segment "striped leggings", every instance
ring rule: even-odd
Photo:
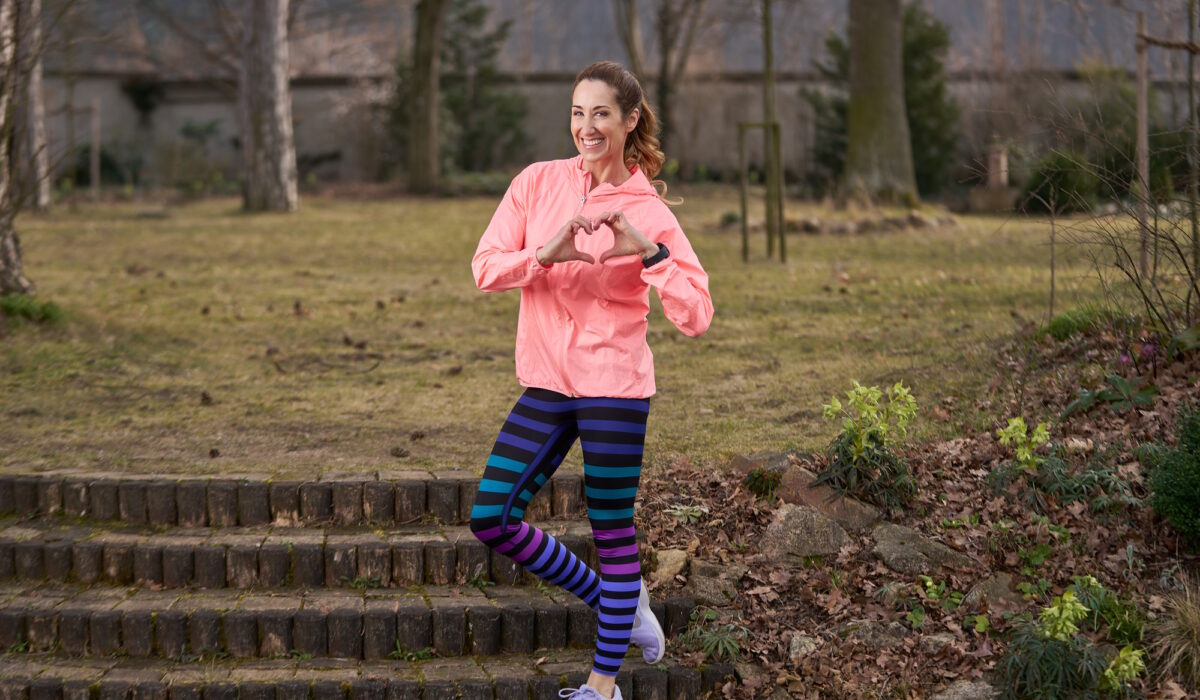
[[[572,398],[550,390],[526,389],[506,420],[488,460],[472,510],[471,527],[476,537],[494,551],[508,556],[530,572],[573,593],[598,612],[598,636],[592,670],[615,677],[628,647],[641,585],[641,573],[633,519],[634,505],[639,481],[649,403],[644,399]],[[536,492],[549,480],[578,436],[583,452],[587,506],[599,560],[598,574],[549,534],[523,521],[525,510]]]

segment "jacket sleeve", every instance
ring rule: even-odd
[[[704,333],[710,326],[714,313],[714,309],[708,286],[708,277],[684,233],[676,223],[659,235],[656,241],[666,244],[670,255],[664,260],[641,271],[642,280],[656,289],[662,302],[664,314],[685,335],[695,337]]]
[[[536,258],[536,248],[525,248],[526,234],[527,206],[530,201],[530,184],[533,180],[527,168],[513,180],[480,240],[472,261],[472,269],[477,287],[483,292],[497,292],[527,286],[536,279],[547,274],[551,268],[540,264]]]

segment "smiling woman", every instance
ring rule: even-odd
[[[571,102],[571,131],[578,157],[533,164],[515,178],[478,245],[472,265],[477,285],[485,293],[521,289],[516,355],[516,377],[525,390],[505,422],[486,465],[472,511],[471,529],[481,541],[539,576],[575,594],[598,612],[598,640],[589,682],[568,696],[577,700],[622,697],[614,682],[630,642],[639,645],[647,662],[658,663],[665,653],[665,640],[642,579],[633,516],[640,477],[650,396],[655,393],[653,356],[646,342],[650,287],[658,292],[666,317],[688,337],[705,333],[713,317],[708,279],[682,229],[651,182],[665,160],[656,137],[656,120],[636,78],[617,63],[601,62],[587,67],[577,76]],[[587,504],[600,566],[596,573],[550,535],[522,520],[531,499],[557,469],[577,437],[582,446]]]

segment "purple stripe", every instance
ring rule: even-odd
[[[636,544],[627,545],[613,548],[601,547],[597,547],[597,552],[600,557],[619,557],[623,556],[636,555],[638,551]]]
[[[601,625],[608,627],[621,627],[627,625],[632,625],[636,614],[636,608],[632,608],[630,613],[623,615],[612,615],[605,613],[599,613],[598,620]]]
[[[501,534],[502,531],[500,525],[495,527],[480,531],[476,534],[478,539],[482,541],[487,541],[492,539]]]
[[[606,565],[601,561],[600,569],[602,574],[640,574],[640,562],[633,562],[625,564]]]
[[[497,546],[494,550],[499,553],[504,554],[514,548],[518,540],[523,540],[529,527],[526,522],[522,521],[516,534],[515,534],[503,543]]]
[[[617,592],[630,592],[639,591],[642,583],[640,579],[639,580],[627,582],[618,582],[610,581],[604,584],[605,591],[610,593]],[[636,606],[636,599],[634,603]]]
[[[613,654],[624,654],[628,647],[628,643],[623,644],[609,643],[597,641],[596,649]]]
[[[537,452],[540,446],[537,442],[518,437],[506,432],[501,432],[497,438],[497,442],[513,446],[531,452]]]
[[[632,525],[628,527],[606,530],[594,530],[593,535],[595,540],[608,540],[635,536],[635,529]]]
[[[539,431],[547,434],[553,431],[555,426],[551,424],[541,422],[512,412],[507,419],[517,425]]]
[[[519,562],[524,562],[529,560],[538,546],[542,541],[544,534],[540,529],[534,528],[532,540],[528,546],[517,555],[512,558]]]

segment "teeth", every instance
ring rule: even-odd
[[[582,141],[585,146],[593,146],[597,145],[602,142],[603,139],[596,139],[592,140],[584,139]]]

